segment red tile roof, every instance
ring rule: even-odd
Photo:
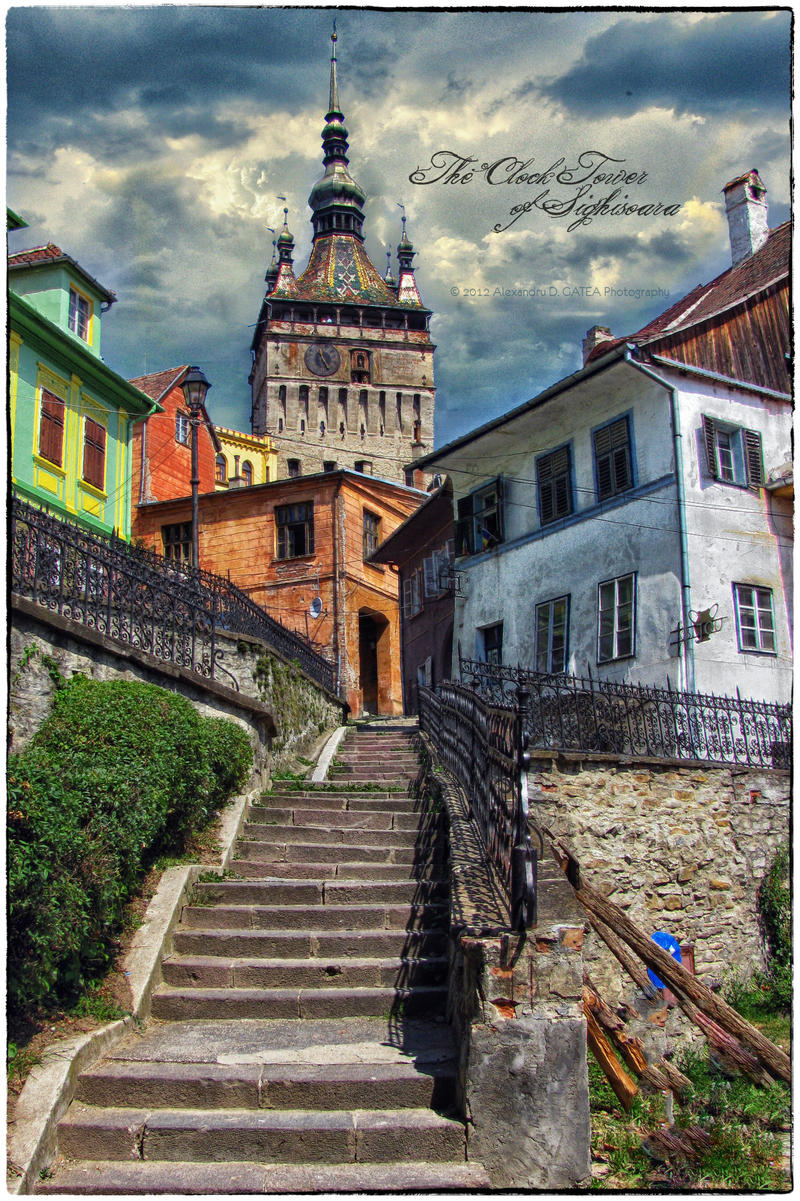
[[[187,364],[182,366],[134,378],[129,381],[134,387],[143,392],[154,400],[158,401],[177,384],[180,377],[189,369]]]
[[[17,252],[8,256],[8,266],[9,270],[21,269],[27,266],[37,266],[60,263],[68,263],[96,289],[106,300],[109,305],[116,300],[116,294],[102,285],[83,268],[74,259],[53,243],[49,243],[45,246],[37,247]]]

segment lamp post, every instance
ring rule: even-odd
[[[198,513],[199,470],[198,463],[198,430],[200,422],[200,411],[203,406],[207,392],[211,385],[204,375],[196,366],[191,366],[187,372],[182,382],[181,386],[190,415],[191,445],[191,485],[192,507],[191,514],[192,560],[194,568],[199,568]]]

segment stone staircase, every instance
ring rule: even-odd
[[[145,1031],[133,1034],[79,1078],[75,1099],[58,1127],[59,1161],[36,1192],[86,1194],[473,1191],[490,1186],[483,1168],[466,1162],[465,1126],[455,1111],[456,1055],[445,1016],[448,923],[446,850],[438,819],[412,795],[419,764],[408,726],[374,723],[348,730],[326,784],[303,787],[280,785],[251,806],[232,862],[232,874],[197,886],[184,910]]]

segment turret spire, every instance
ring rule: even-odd
[[[328,116],[336,113],[340,114],[336,68],[337,63],[336,56],[336,44],[337,40],[336,25],[336,21],[334,17],[331,39],[332,46],[331,55],[330,82],[329,111]]]

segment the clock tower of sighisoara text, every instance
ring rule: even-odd
[[[296,278],[293,265],[294,241],[288,227],[288,210],[266,278],[267,286],[252,344],[253,364],[251,375],[253,433],[272,436],[278,456],[278,478],[346,468],[397,482],[412,482],[404,468],[433,448],[434,404],[434,349],[429,332],[430,311],[422,304],[412,264],[415,253],[402,221],[402,234],[397,249],[397,279],[388,264],[383,278],[365,253],[363,230],[365,194],[348,172],[348,133],[339,107],[335,28],[332,41],[329,109],[322,135],[325,173],[310,192],[314,244],[306,270]]]

